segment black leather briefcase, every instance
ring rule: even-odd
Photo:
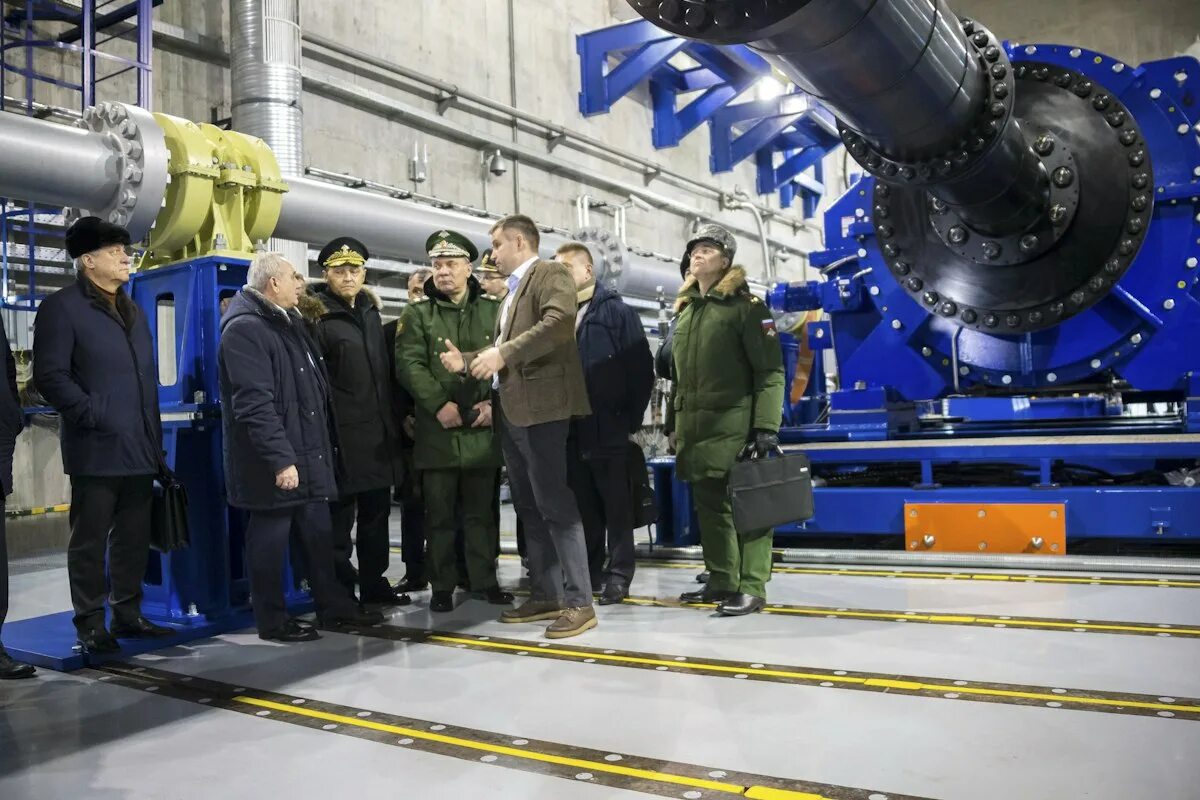
[[[734,526],[739,533],[749,533],[790,523],[808,520],[813,516],[813,494],[809,459],[800,453],[739,461],[731,470],[729,488],[732,504]]]
[[[164,466],[157,479],[161,488],[156,491],[152,502],[150,540],[151,547],[156,551],[163,553],[186,549],[190,546],[190,534],[188,516],[188,499],[186,489],[173,473]]]

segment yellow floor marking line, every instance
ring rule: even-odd
[[[696,765],[668,762],[553,743],[518,739],[496,733],[443,725],[272,692],[118,662],[93,669],[99,680],[187,701],[343,735],[357,735],[345,729],[362,732],[370,741],[468,760],[494,763],[500,758],[515,759],[497,765],[561,779],[593,782],[641,793],[678,798],[679,786],[693,791],[683,797],[714,796],[700,791],[763,800],[861,800],[881,796],[904,800],[925,800],[917,797],[729,771],[714,770]],[[329,723],[318,729],[301,720]],[[680,772],[666,771],[662,766],[677,767]],[[540,765],[567,770],[541,770]]]
[[[490,636],[472,636],[383,625],[366,628],[332,628],[338,631],[375,638],[543,658],[568,660],[572,663],[597,664],[647,669],[664,672],[750,679],[873,691],[896,692],[927,698],[976,700],[1014,704],[1073,708],[1087,711],[1163,717],[1200,721],[1200,703],[1198,699],[994,683],[913,676],[893,675],[816,668],[727,661],[669,654],[656,654],[534,642]]]

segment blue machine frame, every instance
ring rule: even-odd
[[[1055,470],[1064,463],[1117,476],[1200,463],[1200,212],[1199,62],[1190,58],[1166,59],[1134,68],[1098,53],[1057,45],[1007,46],[1012,62],[1035,61],[1077,69],[1121,99],[1138,120],[1155,159],[1156,203],[1146,240],[1131,268],[1103,301],[1055,328],[1017,336],[988,335],[956,326],[926,310],[900,286],[884,262],[870,217],[874,178],[861,178],[825,212],[826,250],[811,257],[826,281],[776,285],[769,300],[776,314],[821,309],[828,317],[802,329],[812,350],[836,355],[842,390],[823,395],[812,381],[802,401],[785,407],[781,441],[808,454],[816,472],[850,474],[883,463],[915,476],[910,486],[817,485],[815,519],[776,530],[781,535],[903,535],[905,503],[1065,503],[1068,542],[1090,539],[1200,540],[1200,488],[1164,485],[1055,485]],[[653,461],[664,517],[658,532],[658,543],[684,546],[698,540],[686,487],[674,480],[672,459]],[[1026,485],[938,486],[939,471],[1000,463],[1027,476]],[[1132,387],[1128,399],[1117,391],[1073,394],[1069,388],[1110,371]],[[1178,410],[1168,414],[1125,414],[1133,392]],[[798,340],[783,334],[788,384],[794,379]],[[989,396],[967,396],[974,388]],[[812,374],[822,375],[819,359]]]
[[[123,641],[122,657],[253,625],[249,604],[249,585],[243,561],[245,514],[226,505],[217,361],[221,299],[237,292],[244,284],[249,261],[216,257],[206,257],[134,274],[129,292],[149,321],[158,356],[160,405],[166,461],[187,486],[192,543],[188,549],[164,554],[152,553],[143,585],[143,611],[146,617],[177,629],[173,638]],[[81,669],[88,662],[75,648],[76,640],[71,611],[5,624],[5,646],[20,661],[61,670]],[[310,609],[309,597],[296,577],[289,577],[288,605],[298,611]]]

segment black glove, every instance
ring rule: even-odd
[[[782,454],[777,433],[771,431],[755,429],[751,431],[747,442],[737,456],[737,460],[741,461],[764,458],[771,454]]]

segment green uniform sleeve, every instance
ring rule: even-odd
[[[425,316],[417,311],[415,306],[409,305],[403,312],[397,325],[396,348],[396,359],[397,377],[401,384],[412,396],[416,404],[431,414],[435,414],[451,399],[434,374],[428,361],[430,350],[428,339],[430,333],[427,327]]]
[[[761,301],[753,300],[744,316],[742,339],[744,352],[752,370],[753,382],[753,403],[752,428],[777,432],[781,423],[784,392],[784,372],[781,345],[769,310]]]

